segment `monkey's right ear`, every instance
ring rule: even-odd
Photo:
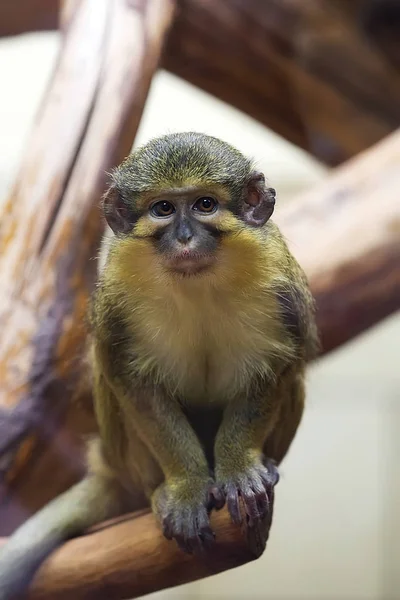
[[[114,185],[111,185],[105,193],[102,199],[102,207],[105,218],[108,224],[115,234],[122,233],[127,233],[132,230],[133,224],[129,208],[126,206],[120,193]]]

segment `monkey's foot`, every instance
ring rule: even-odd
[[[279,480],[279,474],[274,462],[266,459],[263,463],[259,462],[228,478],[222,478],[222,488],[225,494],[228,510],[234,523],[241,525],[243,521],[240,504],[242,503],[245,515],[247,529],[246,534],[249,545],[255,555],[260,556],[264,550],[267,541],[272,520],[274,497],[274,488]]]
[[[164,483],[155,492],[152,501],[153,509],[161,523],[164,536],[169,540],[175,539],[179,547],[185,552],[191,554],[201,554],[212,545],[215,539],[215,535],[210,526],[209,512],[212,505],[210,491],[213,482],[201,480],[196,482],[190,481],[183,481],[176,485]]]

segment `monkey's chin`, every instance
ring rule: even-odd
[[[215,259],[212,255],[200,255],[186,256],[178,255],[172,257],[167,260],[167,267],[169,271],[175,274],[183,276],[193,276],[205,273],[207,271],[211,268],[214,263]]]

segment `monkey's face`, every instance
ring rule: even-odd
[[[196,186],[196,185],[161,190],[156,193],[150,192],[143,193],[127,208],[121,204],[118,209],[119,223],[116,229],[114,219],[108,221],[116,233],[121,233],[121,223],[126,229],[126,233],[129,238],[148,242],[155,251],[162,266],[171,273],[192,276],[209,271],[218,259],[221,246],[226,248],[228,239],[234,237],[240,247],[240,234],[263,225],[271,214],[274,202],[274,195],[270,190],[258,189],[259,182],[254,174],[246,185],[238,202],[233,198],[228,188],[221,185]]]
[[[135,237],[150,239],[165,268],[170,271],[192,276],[208,269],[215,263],[221,238],[227,232],[231,214],[228,208],[228,197],[226,193],[212,189],[192,187],[187,189],[167,190],[157,196],[141,200],[145,207],[133,230]]]
[[[136,245],[136,258],[152,251],[157,260],[157,264],[172,273],[191,275],[207,272],[213,267],[227,238],[232,239],[244,232],[243,240],[251,238],[251,232],[265,224],[274,210],[275,196],[274,189],[266,187],[264,176],[251,170],[251,162],[236,150],[220,140],[205,135],[190,133],[171,134],[150,142],[127,158],[113,174],[113,182],[105,196],[103,206],[106,219],[117,236],[142,242]]]

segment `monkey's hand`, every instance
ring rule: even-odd
[[[211,507],[223,504],[223,498],[215,490],[215,496],[211,496],[211,489],[214,483],[211,479],[193,476],[179,479],[170,479],[158,487],[152,498],[152,509],[160,520],[165,537],[170,540],[175,539],[179,547],[187,553],[200,554],[214,542],[215,535],[210,526],[209,515]]]
[[[274,488],[279,480],[279,473],[273,462],[268,460],[263,461],[254,459],[247,465],[242,465],[238,468],[233,463],[217,466],[216,475],[217,484],[223,492],[229,512],[234,523],[240,526],[243,522],[241,502],[246,519],[248,544],[256,556],[260,556],[263,552],[267,541],[272,520],[274,497]]]
[[[229,468],[227,464],[217,468],[216,474],[217,478],[217,483],[221,488],[225,496],[228,510],[234,523],[239,525],[243,522],[240,506],[240,499],[242,500],[245,513],[247,517],[247,523],[249,527],[254,526],[268,514],[270,506],[270,500],[272,496],[274,487],[279,479],[278,472],[272,461],[265,461],[264,465],[260,460],[254,460],[248,465],[241,468]]]

